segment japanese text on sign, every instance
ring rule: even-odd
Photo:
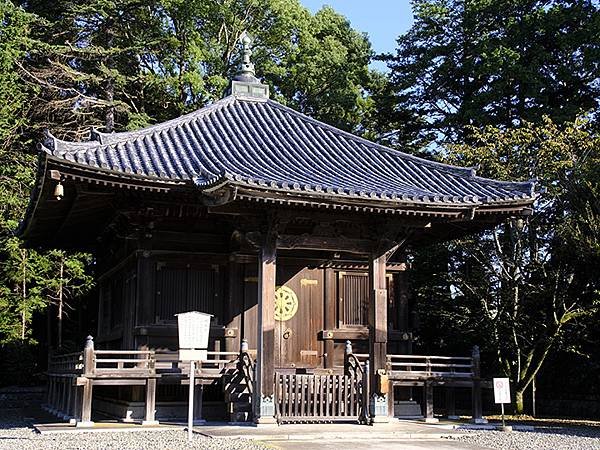
[[[211,315],[195,311],[177,314],[178,323],[179,347],[183,349],[206,349],[208,346],[208,342],[210,327],[210,321]]]

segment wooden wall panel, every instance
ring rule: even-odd
[[[156,268],[155,299],[155,321],[175,321],[175,314],[182,312],[195,310],[215,315],[214,323],[223,323],[223,303],[224,277],[218,265],[208,265],[186,264],[159,262]]]
[[[339,272],[338,321],[340,327],[351,326],[365,326],[368,324],[369,292],[368,274],[356,272]]]

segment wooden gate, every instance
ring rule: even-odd
[[[358,378],[353,375],[305,375],[281,373],[276,373],[275,380],[275,395],[276,417],[279,423],[286,422],[318,422],[349,421],[358,420],[362,413],[365,402],[362,378]]]

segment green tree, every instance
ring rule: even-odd
[[[34,314],[43,311],[53,300],[52,295],[62,289],[64,297],[71,299],[76,295],[83,293],[84,287],[89,285],[89,276],[83,271],[89,264],[89,256],[80,254],[69,255],[61,252],[61,257],[54,253],[41,253],[32,249],[23,248],[14,233],[25,212],[29,198],[29,192],[35,181],[36,158],[31,150],[36,135],[32,123],[38,115],[34,105],[42,90],[49,87],[41,80],[35,81],[30,70],[31,60],[38,60],[42,54],[54,54],[54,48],[41,41],[34,31],[48,22],[8,1],[0,0],[0,91],[0,344],[15,342],[28,343],[32,341],[31,321]],[[57,260],[63,265],[63,276],[59,273]]]
[[[450,162],[467,165],[480,164],[482,175],[500,179],[525,179],[538,178],[545,191],[537,200],[530,217],[512,219],[490,231],[455,243],[450,247],[449,274],[452,283],[454,302],[462,304],[471,325],[486,349],[495,355],[498,368],[514,382],[517,413],[523,413],[523,394],[543,365],[549,353],[565,342],[577,348],[577,329],[596,320],[600,305],[600,283],[588,258],[582,259],[581,249],[586,248],[593,253],[599,236],[597,231],[600,224],[597,197],[598,180],[596,176],[600,154],[600,136],[591,130],[589,122],[582,119],[558,125],[546,117],[538,126],[525,121],[522,126],[505,130],[489,127],[482,130],[472,129],[471,144],[454,145],[448,148]],[[580,232],[582,223],[587,227],[584,234]]]
[[[91,255],[78,253],[68,254],[61,250],[53,250],[48,253],[43,266],[38,274],[46,300],[56,305],[57,317],[57,340],[56,345],[59,350],[63,348],[63,325],[65,318],[69,318],[69,313],[74,310],[73,300],[79,298],[88,293],[93,284],[93,279],[89,272],[89,266],[92,260]]]
[[[575,119],[578,114],[597,108],[600,100],[599,66],[600,54],[600,11],[596,2],[586,0],[413,0],[414,24],[408,32],[398,38],[396,53],[382,56],[390,68],[390,88],[396,99],[396,112],[423,119],[421,135],[439,142],[459,142],[467,137],[466,127],[491,125],[508,127],[520,125],[523,121],[538,122],[545,114],[558,123]]]

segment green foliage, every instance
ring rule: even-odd
[[[538,199],[531,215],[525,219],[511,219],[490,231],[449,244],[444,260],[448,273],[443,284],[424,280],[418,289],[421,295],[437,288],[441,308],[430,314],[422,310],[428,321],[438,321],[446,317],[447,335],[465,332],[471,341],[478,342],[494,357],[497,369],[514,380],[518,406],[522,407],[522,394],[543,365],[549,352],[560,348],[578,351],[584,342],[582,336],[592,337],[586,331],[600,316],[600,283],[590,257],[582,259],[582,250],[593,256],[600,238],[597,194],[599,180],[597,175],[600,152],[600,137],[584,119],[558,125],[545,116],[539,124],[525,123],[520,127],[501,130],[497,128],[471,129],[470,144],[448,146],[448,162],[472,165],[480,164],[482,175],[502,179],[520,179],[537,178],[545,190]]]
[[[50,45],[29,61],[27,80],[33,84],[43,83],[43,93],[37,99],[37,122],[49,126],[49,114],[60,115],[62,124],[52,123],[55,135],[78,139],[85,138],[90,125],[113,129],[130,129],[173,118],[201,107],[222,97],[238,67],[238,43],[242,32],[247,31],[254,39],[254,61],[259,76],[270,85],[275,98],[323,120],[348,129],[356,129],[368,104],[366,98],[371,84],[371,73],[368,68],[372,52],[367,38],[353,29],[345,18],[327,7],[312,16],[297,0],[192,1],[170,0],[145,1],[129,0],[90,0],[83,2],[66,2],[52,9],[44,2],[33,3],[29,8],[49,21],[37,37]]]
[[[557,123],[573,120],[580,113],[597,108],[600,100],[600,86],[598,82],[598,62],[600,58],[600,11],[597,4],[589,0],[413,0],[415,23],[407,33],[399,37],[396,55],[382,55],[391,70],[390,87],[396,99],[396,114],[427,120],[421,127],[421,136],[441,142],[459,142],[464,139],[466,126],[517,126],[524,121],[538,122],[545,114]]]
[[[23,125],[25,119],[26,95],[22,89],[22,84],[15,65],[25,54],[29,47],[27,36],[31,21],[31,17],[19,8],[15,8],[9,0],[0,0],[0,145],[0,150],[4,150],[13,140],[13,136],[17,129]]]

